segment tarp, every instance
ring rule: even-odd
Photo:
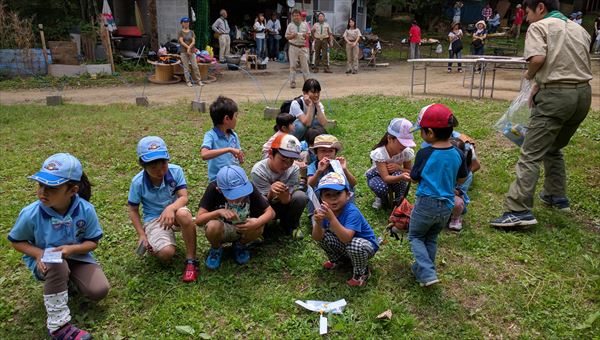
[[[117,28],[111,9],[108,3],[108,0],[103,0],[102,16],[109,32],[114,32]]]

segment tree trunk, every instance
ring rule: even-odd
[[[151,31],[150,32],[150,43],[152,50],[157,51],[159,47],[158,36],[157,19],[156,0],[148,0],[148,9],[150,20]]]

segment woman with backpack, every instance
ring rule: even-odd
[[[288,113],[295,117],[293,135],[301,141],[305,140],[310,146],[317,135],[327,133],[324,127],[327,123],[327,119],[324,111],[324,107],[320,100],[321,87],[319,82],[315,79],[310,78],[305,81],[302,89],[303,95],[291,101],[285,101],[281,108],[281,113]]]
[[[462,54],[463,44],[462,42],[463,34],[460,23],[452,23],[451,29],[448,35],[449,45],[449,59],[462,59]],[[458,61],[458,72],[461,73],[462,71],[462,64]],[[451,61],[448,65],[448,73],[452,72],[452,64]]]

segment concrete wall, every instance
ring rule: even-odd
[[[189,14],[188,0],[156,0],[157,12],[157,16],[158,40],[161,45],[172,39],[177,39],[177,33],[181,28],[180,21],[181,17],[188,16]]]

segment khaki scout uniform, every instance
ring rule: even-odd
[[[511,185],[505,201],[506,208],[511,211],[524,211],[533,209],[533,198],[539,174],[540,165],[543,161],[545,178],[542,194],[561,198],[566,197],[566,178],[565,165],[561,149],[567,145],[580,124],[587,116],[591,103],[591,89],[589,82],[592,78],[590,58],[589,52],[590,36],[581,26],[571,21],[549,16],[530,25],[527,32],[524,53],[525,60],[535,56],[545,56],[545,62],[535,75],[535,81],[541,89],[535,96],[529,124],[516,169],[517,178]]]
[[[295,87],[295,79],[297,67],[297,63],[299,62],[305,82],[309,75],[308,57],[309,59],[309,49],[305,47],[306,39],[305,33],[309,33],[309,28],[307,23],[303,21],[297,25],[294,21],[288,25],[286,31],[286,37],[289,43],[288,58],[289,56],[290,73],[289,78],[291,87]],[[289,38],[294,32],[299,35],[294,39]]]
[[[315,72],[317,72],[322,60],[324,59],[325,70],[329,72],[329,60],[327,51],[329,46],[329,40],[332,33],[330,26],[325,21],[322,25],[319,21],[313,25],[312,29],[312,33],[315,43],[314,47],[315,59]]]
[[[358,67],[359,63],[358,61],[359,57],[359,45],[353,46],[346,44],[347,64],[347,71],[354,71],[354,72],[358,71]],[[344,38],[351,42],[355,42],[362,36],[359,29],[346,29],[343,35]]]

